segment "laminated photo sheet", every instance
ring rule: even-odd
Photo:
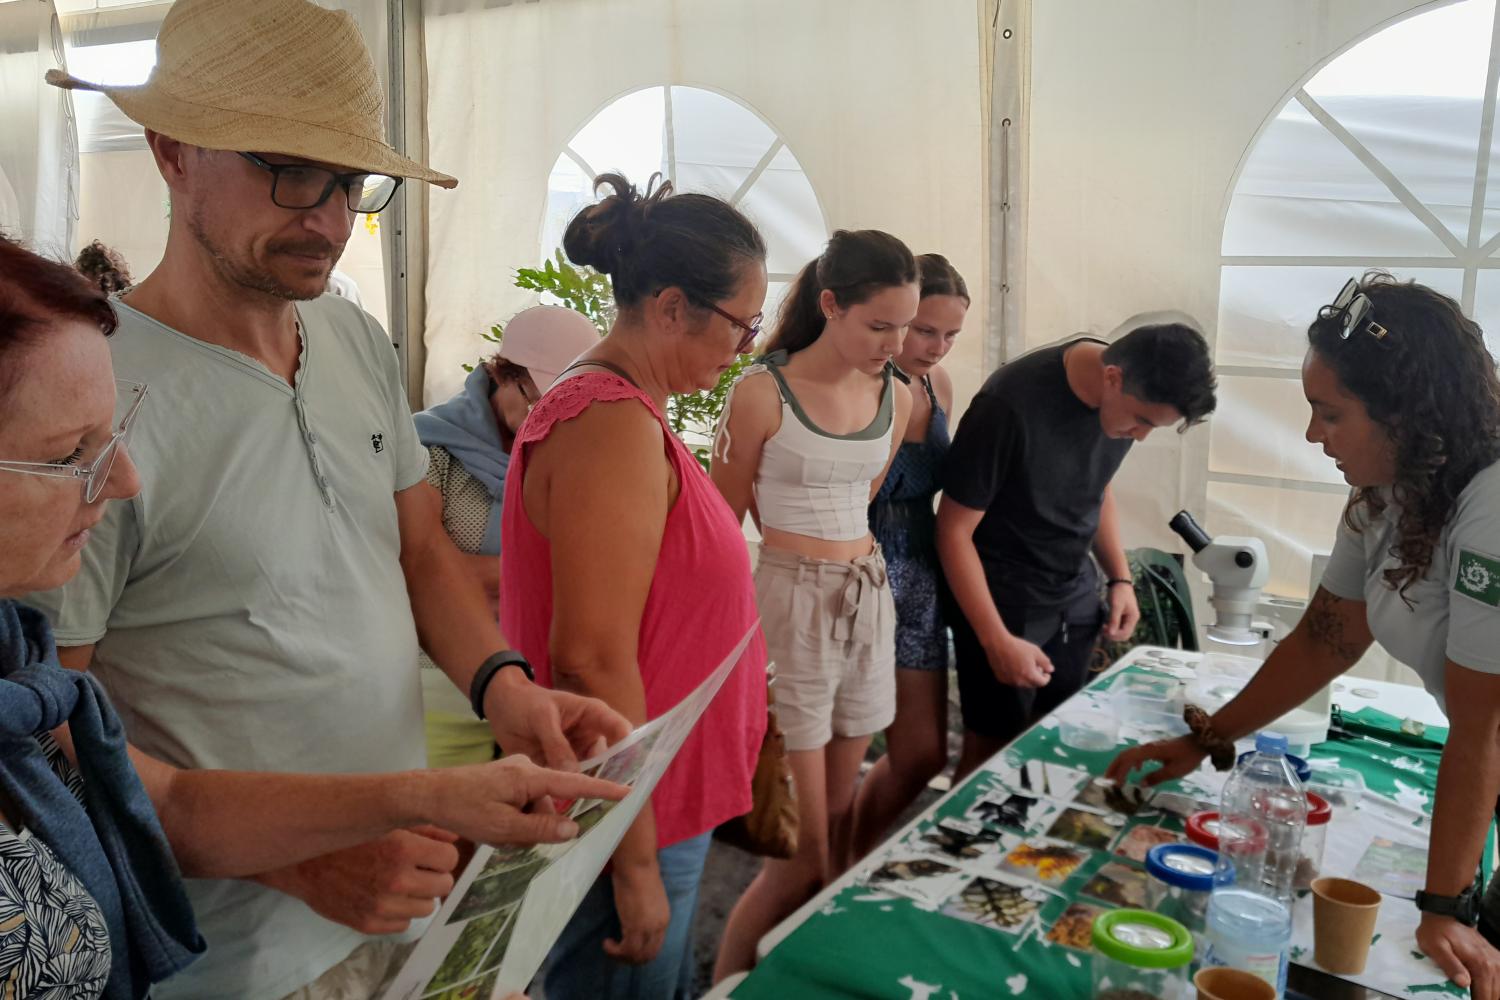
[[[597,757],[581,763],[581,771],[630,786],[631,792],[618,803],[587,799],[557,804],[580,825],[580,835],[571,841],[527,847],[480,847],[403,968],[383,995],[384,1000],[483,1000],[525,990],[584,896],[593,885],[673,758],[760,628],[758,619],[710,676],[673,709],[646,724]]]

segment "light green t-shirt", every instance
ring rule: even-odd
[[[96,644],[95,668],[137,747],[176,766],[295,772],[378,772],[421,767],[425,759],[416,631],[399,559],[400,540],[393,494],[423,480],[428,456],[416,437],[392,344],[374,320],[346,300],[327,296],[298,305],[304,348],[294,388],[245,355],[187,337],[119,303],[120,326],[110,340],[116,376],[150,384],[128,447],[143,480],[136,499],[111,504],[84,551],[82,572],[62,589],[26,599],[49,613],[60,645]],[[189,894],[210,950],[198,963],[154,991],[158,1000],[207,997],[275,1000],[315,979],[365,939],[316,915],[300,900],[239,880],[189,880]]]
[[[1425,687],[1446,711],[1445,686],[1446,660],[1482,673],[1500,673],[1500,462],[1481,470],[1460,494],[1454,512],[1439,538],[1428,573],[1406,591],[1405,599],[1385,583],[1383,572],[1400,564],[1391,553],[1397,539],[1398,508],[1392,503],[1372,522],[1362,510],[1358,533],[1343,523],[1320,585],[1339,598],[1367,602],[1366,618],[1374,639],[1393,657],[1418,672]]]

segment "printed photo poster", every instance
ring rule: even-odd
[[[580,826],[579,836],[565,843],[522,847],[480,847],[401,971],[383,996],[384,1000],[486,1000],[525,990],[586,893],[590,889],[675,755],[760,628],[758,619],[708,678],[673,709],[646,724],[602,754],[581,764],[582,771],[630,786],[631,792],[619,803],[585,800],[557,804]]]

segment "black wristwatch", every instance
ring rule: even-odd
[[[1457,896],[1446,896],[1420,891],[1415,894],[1415,904],[1420,912],[1452,918],[1472,928],[1478,923],[1480,907],[1479,902],[1479,892],[1477,886],[1472,885]]]
[[[530,681],[535,681],[534,671],[525,657],[516,650],[503,650],[488,657],[472,677],[469,695],[472,709],[480,720],[485,720],[484,699],[488,686],[501,669],[507,666],[517,666],[522,670]]]

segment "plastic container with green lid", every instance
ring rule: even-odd
[[[1096,918],[1092,928],[1093,958],[1093,1000],[1186,1000],[1189,967],[1194,955],[1193,936],[1180,922],[1157,913],[1135,909],[1122,909],[1108,912]]]

